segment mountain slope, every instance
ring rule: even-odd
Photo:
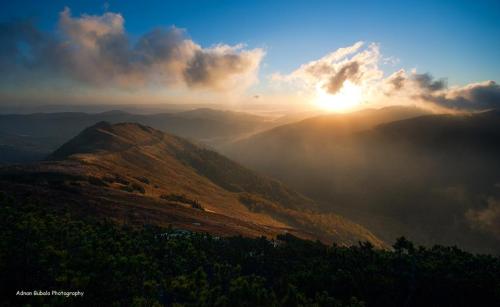
[[[368,109],[347,114],[331,114],[321,115],[309,118],[296,122],[279,126],[252,136],[247,139],[241,141],[241,143],[255,144],[260,142],[261,143],[269,144],[277,142],[281,144],[288,141],[312,143],[325,141],[335,137],[342,137],[357,132],[372,128],[380,124],[420,116],[428,113],[424,110],[413,107],[403,107],[395,106],[378,109]]]
[[[378,109],[368,109],[347,114],[330,114],[313,117],[294,123],[283,125],[222,146],[220,150],[229,157],[245,165],[263,172],[273,177],[280,178],[287,178],[287,183],[292,183],[295,188],[308,184],[308,180],[302,176],[312,171],[322,172],[326,164],[333,164],[335,160],[347,157],[356,157],[357,153],[352,151],[348,146],[337,146],[350,140],[354,134],[373,128],[380,124],[419,116],[427,113],[421,109],[414,107],[405,107],[395,106]],[[309,162],[313,164],[314,170],[304,168]]]
[[[41,155],[47,155],[76,135],[85,128],[101,121],[105,121],[113,123],[124,122],[137,122],[166,132],[201,141],[211,145],[216,145],[264,129],[273,123],[268,118],[245,113],[208,109],[204,108],[176,113],[135,114],[119,111],[112,111],[94,114],[73,112],[63,113],[48,113],[0,115],[0,162],[22,162],[24,157],[24,161],[36,160]]]
[[[500,148],[500,144],[496,141],[500,139],[500,110],[493,110],[474,114],[454,115],[445,114],[424,116],[383,124],[377,127],[377,132],[387,138],[400,141],[405,140],[411,140],[413,146],[435,148],[448,148],[451,146],[457,148],[465,148],[479,150],[486,150],[484,149],[497,150]]]
[[[253,135],[247,138],[239,140],[229,143],[222,147],[224,153],[240,161],[260,163],[262,161],[254,161],[254,157],[264,156],[258,151],[265,150],[266,156],[273,160],[292,155],[294,151],[301,151],[308,152],[310,147],[319,147],[335,143],[340,138],[344,138],[348,137],[354,133],[370,129],[380,124],[419,116],[428,113],[415,107],[401,107],[395,106],[378,109],[368,109],[347,114],[329,114],[312,117],[301,121],[279,126]]]
[[[18,195],[25,195],[30,188],[33,195],[59,203],[77,203],[76,210],[88,210],[95,214],[112,217],[122,222],[134,222],[164,225],[172,224],[177,227],[199,231],[206,231],[222,235],[239,234],[250,236],[266,235],[273,236],[285,232],[291,232],[301,237],[343,244],[353,244],[360,240],[367,240],[380,247],[384,244],[364,228],[335,214],[319,214],[315,202],[287,188],[277,181],[260,176],[212,151],[193,144],[183,139],[142,125],[129,123],[113,124],[101,122],[85,130],[54,152],[47,161],[35,164],[4,167],[0,171],[2,189]]]
[[[474,251],[485,252],[499,252],[500,188],[500,111],[494,110],[489,112],[455,115],[427,115],[388,122],[359,130],[337,133],[315,127],[310,128],[307,121],[302,122],[297,134],[288,127],[282,135],[275,134],[278,129],[256,135],[248,139],[234,144],[228,155],[238,161],[282,181],[286,184],[319,202],[323,209],[340,213],[367,227],[384,240],[391,241],[402,234],[421,244],[455,244]],[[316,133],[315,137],[305,137],[301,129]]]

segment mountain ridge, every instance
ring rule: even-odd
[[[19,165],[0,168],[0,181],[7,184],[3,188],[20,191],[20,186],[37,186],[40,195],[52,195],[56,200],[75,201],[82,207],[90,206],[104,216],[110,215],[123,222],[130,214],[144,223],[147,216],[154,224],[165,225],[172,221],[177,227],[228,235],[240,234],[250,236],[266,235],[271,237],[284,232],[290,232],[300,237],[342,244],[354,244],[358,241],[371,241],[375,246],[382,247],[386,245],[364,228],[335,214],[322,215],[311,200],[287,188],[277,181],[260,176],[220,155],[208,149],[195,145],[184,139],[135,123],[113,124],[102,122],[86,129],[55,151],[46,161],[28,166]],[[61,196],[61,192],[74,191],[73,200],[70,195]],[[153,217],[147,212],[156,212],[157,216]],[[184,222],[188,218],[191,224]]]
[[[268,135],[269,131],[255,135],[248,139],[233,144],[233,148],[223,151],[230,157],[246,166],[276,178],[319,203],[324,211],[333,210],[367,227],[386,241],[394,240],[398,236],[403,235],[421,244],[444,244],[452,242],[462,247],[481,252],[498,252],[497,207],[500,200],[500,170],[498,159],[500,152],[500,113],[497,109],[483,112],[454,114],[431,114],[381,123],[362,130],[348,130],[343,134],[307,126],[308,121],[300,122],[301,129],[285,129],[289,135]]]
[[[202,142],[211,146],[224,143],[238,137],[262,130],[274,124],[269,118],[242,112],[223,111],[205,108],[173,113],[137,114],[116,110],[99,113],[67,112],[57,113],[13,114],[0,114],[0,163],[35,161],[51,153],[84,129],[101,121],[106,121],[111,123],[128,122],[135,122],[190,139]]]

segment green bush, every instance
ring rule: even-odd
[[[436,246],[431,248],[417,247],[405,239],[399,239],[392,250],[376,250],[369,242],[349,247],[329,246],[316,242],[302,240],[285,233],[276,240],[237,237],[223,238],[183,231],[146,226],[136,229],[86,217],[80,217],[61,209],[52,211],[45,204],[16,202],[0,194],[0,306],[40,305],[57,306],[79,305],[88,306],[333,306],[496,306],[500,300],[500,259],[494,256],[470,254],[455,247]],[[49,296],[15,296],[17,290],[82,290],[86,294],[80,298]]]
[[[163,194],[159,196],[161,197],[160,198],[165,200],[170,201],[178,202],[190,205],[192,208],[200,210],[204,210],[204,209],[200,202],[196,200],[193,200],[182,194]]]

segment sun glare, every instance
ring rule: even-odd
[[[337,93],[333,95],[328,93],[320,86],[317,87],[316,92],[316,96],[315,103],[321,108],[328,111],[341,112],[347,112],[352,110],[356,108],[361,102],[362,94],[362,90],[360,86],[354,84],[347,80],[342,87]]]

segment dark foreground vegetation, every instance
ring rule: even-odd
[[[23,305],[140,306],[170,305],[185,306],[495,306],[500,300],[500,258],[486,255],[474,255],[452,247],[436,246],[432,248],[414,247],[412,243],[402,238],[395,243],[393,251],[377,250],[366,242],[352,247],[329,246],[284,235],[273,241],[262,238],[252,239],[239,237],[225,238],[146,226],[140,230],[88,218],[77,217],[64,210],[53,211],[38,203],[20,203],[0,194],[0,306]],[[15,296],[16,291],[43,290],[84,291],[84,297],[40,296]]]

